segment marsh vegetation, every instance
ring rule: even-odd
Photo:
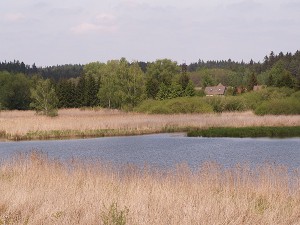
[[[214,163],[204,163],[197,171],[193,172],[185,165],[178,165],[174,170],[164,171],[147,168],[139,169],[133,165],[124,166],[121,173],[116,170],[111,165],[99,162],[84,162],[75,159],[66,163],[50,159],[43,155],[34,152],[29,155],[18,156],[12,160],[1,163],[0,168],[0,224],[140,224],[236,224],[299,224],[300,202],[300,179],[298,171],[292,172],[285,167],[266,164],[252,168],[246,165],[237,165],[231,168],[224,168]]]

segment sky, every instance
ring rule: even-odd
[[[109,60],[125,57],[128,61],[154,61],[158,59],[168,58],[181,63],[190,63],[200,60],[222,60],[229,59],[248,62],[252,59],[256,61],[263,61],[264,56],[273,51],[277,54],[281,51],[285,53],[300,50],[300,0],[294,0],[166,0],[41,0],[0,0],[0,61],[20,60],[29,65],[46,66],[68,64],[84,64],[96,61],[105,62]]]

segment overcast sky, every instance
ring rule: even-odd
[[[199,59],[207,60],[212,59],[229,59],[248,62],[252,58],[256,61],[261,61],[272,49],[277,55],[280,51],[293,53],[300,48],[300,0],[169,0],[44,0],[0,0],[0,61],[17,59],[28,64],[35,63],[39,66],[74,63],[79,63],[83,64],[94,61],[105,62],[110,59],[119,59],[124,56],[129,60],[152,61],[163,58],[168,58],[179,62],[195,62]]]

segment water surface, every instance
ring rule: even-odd
[[[131,163],[141,166],[146,164],[151,166],[169,168],[181,163],[186,163],[192,168],[198,168],[203,162],[212,161],[216,162],[227,167],[233,166],[238,163],[247,163],[251,165],[261,164],[266,162],[276,164],[285,165],[290,168],[300,168],[300,138],[284,139],[254,138],[215,138],[187,137],[182,134],[156,134],[154,135],[133,136],[125,137],[110,137],[90,139],[66,140],[36,141],[4,142],[0,142],[0,158],[5,159],[9,158],[17,153],[25,153],[34,150],[38,150],[48,154],[49,157],[64,160],[73,158],[92,159],[98,159],[114,163],[121,165]]]

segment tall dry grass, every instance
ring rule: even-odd
[[[0,112],[0,132],[13,136],[18,135],[24,135],[30,132],[34,132],[60,130],[62,131],[67,130],[85,131],[106,129],[123,130],[130,132],[145,133],[158,132],[169,127],[174,127],[178,128],[189,127],[205,128],[210,127],[225,127],[262,126],[293,126],[300,125],[300,115],[288,116],[275,116],[271,115],[263,116],[257,116],[250,112],[239,112],[216,114],[190,114],[168,115],[150,115],[138,113],[128,113],[115,110],[91,110],[69,109],[59,110],[59,116],[54,118],[35,115],[34,111],[4,111]]]
[[[225,169],[213,163],[204,164],[197,172],[191,173],[187,166],[183,165],[172,171],[166,172],[152,171],[146,168],[142,170],[129,166],[123,169],[121,173],[114,170],[111,166],[98,163],[86,164],[77,161],[69,162],[68,166],[35,153],[32,153],[29,158],[21,157],[9,163],[7,162],[0,166],[0,224],[73,224],[124,224],[154,225],[169,224],[189,225],[194,224],[252,224],[275,225],[300,224],[300,185],[299,174],[289,174],[285,168],[266,165],[252,169],[246,166],[237,166],[231,169]]]

